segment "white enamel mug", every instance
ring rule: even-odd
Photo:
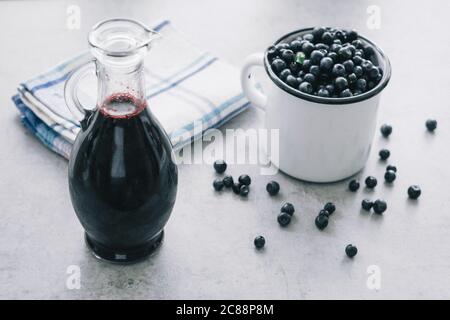
[[[390,79],[391,71],[389,60],[378,46],[361,36],[358,38],[375,49],[375,54],[371,59],[383,70],[383,76],[380,82],[371,90],[359,95],[346,98],[325,98],[306,94],[287,85],[280,80],[270,67],[266,53],[258,53],[250,55],[246,60],[241,75],[241,82],[244,93],[252,104],[265,110],[266,129],[279,129],[279,155],[271,159],[273,164],[288,175],[302,180],[314,182],[332,182],[342,180],[359,172],[364,166],[369,155],[377,121],[377,113],[381,92],[386,86]],[[261,91],[255,87],[255,79],[251,75],[251,71],[254,66],[265,67],[264,78],[257,82],[262,85]],[[310,32],[313,28],[307,28],[290,33],[279,39],[275,44],[282,42],[289,42],[298,35]]]

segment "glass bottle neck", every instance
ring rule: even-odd
[[[144,76],[143,59],[133,63],[127,63],[120,58],[123,61],[102,61],[96,59],[98,83],[98,95],[97,104],[100,111],[108,116],[119,118],[125,118],[133,116],[142,111],[146,106],[145,80]]]

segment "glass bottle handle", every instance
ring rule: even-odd
[[[83,130],[85,125],[83,125],[92,113],[93,110],[85,108],[80,102],[78,98],[78,84],[80,80],[89,74],[96,73],[96,69],[95,60],[91,60],[72,71],[69,75],[67,80],[65,84],[64,91],[65,101],[68,108],[73,115],[81,124]]]

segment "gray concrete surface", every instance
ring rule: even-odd
[[[200,298],[311,299],[450,298],[450,167],[450,115],[448,75],[450,68],[449,18],[450,5],[449,1],[282,1],[166,1],[0,1],[0,168],[0,298],[115,299],[196,299]],[[229,193],[218,195],[210,188],[214,173],[209,165],[184,165],[180,167],[179,195],[172,217],[167,226],[165,242],[161,250],[149,260],[132,266],[119,266],[102,263],[94,259],[84,245],[82,229],[71,207],[67,183],[67,162],[46,149],[22,127],[10,98],[17,84],[68,56],[86,48],[86,33],[97,20],[116,16],[126,16],[149,22],[165,16],[192,41],[238,66],[248,54],[262,50],[282,34],[302,26],[327,25],[354,27],[378,43],[390,57],[393,67],[392,81],[384,93],[378,123],[390,122],[395,128],[388,141],[376,135],[371,157],[360,177],[370,174],[382,179],[384,165],[377,160],[377,151],[386,145],[393,152],[389,162],[398,166],[398,178],[391,188],[381,184],[372,192],[361,190],[355,194],[346,191],[347,181],[331,184],[312,184],[294,180],[282,174],[276,177],[282,188],[281,196],[270,199],[264,190],[267,177],[259,176],[257,166],[232,166],[228,171],[233,174],[249,173],[254,180],[249,198],[244,200]],[[326,230],[320,233],[314,226],[314,217],[325,201],[334,201],[338,208]],[[364,196],[385,199],[390,207],[383,217],[360,212],[360,201]],[[259,110],[251,109],[225,126],[231,128],[261,127],[263,115]],[[285,230],[276,224],[276,212],[285,200],[294,203],[297,210],[293,223]],[[78,4],[83,12],[81,30],[66,30],[66,9],[69,4]],[[366,8],[372,4],[380,5],[381,13],[381,30],[368,30]],[[66,286],[68,265],[78,265],[81,269],[81,289],[69,290]],[[377,265],[381,272],[381,288],[371,291],[366,284],[368,278],[367,267]],[[411,184],[420,184],[424,195],[416,202],[407,200],[406,189]],[[264,252],[254,251],[252,240],[259,233],[268,239]],[[435,134],[426,133],[424,123],[429,116],[438,119],[439,127]],[[360,253],[352,260],[345,258],[344,249],[349,242],[357,245]]]

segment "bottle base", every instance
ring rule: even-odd
[[[160,233],[151,240],[145,244],[141,246],[128,251],[118,251],[107,247],[92,239],[85,232],[85,241],[88,247],[94,256],[95,257],[100,260],[116,264],[130,264],[138,262],[143,260],[153,254],[161,245],[163,241],[164,235],[164,229]]]

